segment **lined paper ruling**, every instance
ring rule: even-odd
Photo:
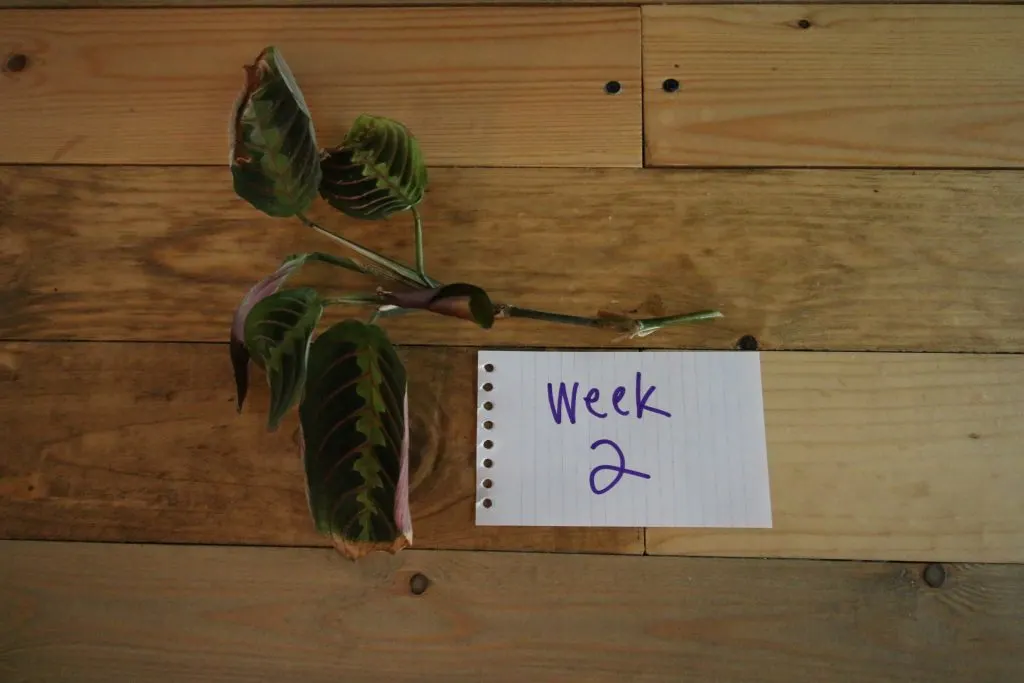
[[[772,520],[759,353],[750,352],[682,351],[644,351],[561,352],[487,351],[478,352],[478,399],[476,524],[481,525],[552,526],[772,527]]]

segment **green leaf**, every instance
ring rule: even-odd
[[[409,209],[421,201],[428,182],[427,170],[417,141],[404,125],[390,119],[363,114],[357,118],[340,147],[328,151],[321,162],[322,172],[320,194],[333,207],[354,218],[372,220],[385,218],[395,213]]]
[[[284,415],[299,397],[304,383],[311,339],[324,309],[315,290],[308,288],[287,289],[270,295],[253,306],[245,321],[245,343],[249,352],[266,371],[271,395],[267,429],[276,430]]]
[[[255,207],[271,216],[280,217],[294,216],[306,210],[315,198],[321,178],[319,151],[309,110],[290,69],[279,51],[273,46],[263,49],[252,65],[245,66],[246,78],[244,87],[235,105],[232,122],[230,163],[236,193]]]
[[[250,354],[245,342],[245,322],[252,308],[260,301],[278,291],[292,274],[296,272],[306,263],[312,261],[321,262],[355,271],[364,274],[369,272],[353,260],[320,252],[309,252],[289,255],[275,271],[258,282],[247,292],[234,312],[230,336],[230,352],[236,385],[237,399],[237,409],[241,411],[248,390],[248,370]]]
[[[405,368],[382,328],[350,319],[333,326],[316,339],[311,349],[304,398],[299,408],[309,507],[318,532],[333,537],[336,548],[352,559],[378,549],[394,553],[412,542],[412,530],[408,504],[408,459],[407,382]]]

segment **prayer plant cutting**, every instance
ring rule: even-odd
[[[279,50],[268,46],[245,69],[245,82],[232,116],[230,164],[235,192],[257,209],[273,217],[293,218],[346,250],[346,256],[317,252],[292,254],[244,295],[233,319],[229,344],[240,411],[246,396],[250,360],[264,371],[269,385],[268,429],[275,430],[286,413],[297,405],[308,505],[317,531],[331,537],[337,550],[353,559],[375,550],[395,552],[413,542],[409,505],[409,429],[406,369],[380,324],[390,316],[416,312],[451,316],[486,329],[505,319],[523,318],[612,330],[628,336],[644,336],[664,327],[721,317],[717,311],[644,319],[605,313],[590,317],[554,313],[493,302],[486,291],[473,283],[440,283],[425,270],[422,221],[417,210],[427,188],[428,174],[418,143],[402,124],[380,116],[359,115],[338,147],[320,148],[306,101]],[[376,252],[314,222],[304,214],[318,196],[353,220],[383,220],[403,211],[411,214],[415,248],[413,267]],[[309,287],[285,288],[288,278],[312,261],[366,275],[368,291],[324,295]],[[328,325],[324,317],[337,309],[349,316]]]

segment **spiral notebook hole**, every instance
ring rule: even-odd
[[[488,420],[483,423],[483,425],[484,429],[489,430],[493,429],[494,424],[493,421]]]
[[[485,498],[482,502],[483,507],[488,509],[492,507],[493,504],[490,498]]]
[[[494,408],[494,404],[492,402],[488,401],[483,404],[483,408],[486,410],[491,410]]]
[[[495,443],[491,440],[485,440],[483,443],[483,447],[486,449],[492,449]]]
[[[494,368],[493,364],[487,363],[484,367],[485,371],[489,372],[493,372]]]
[[[487,458],[483,460],[483,467],[488,469],[493,467],[493,460],[489,458]]]
[[[482,483],[482,486],[487,489],[488,489],[492,488],[494,482],[490,479],[484,479]]]
[[[484,391],[489,392],[493,390],[493,384],[488,382],[489,383],[484,383],[482,387]]]

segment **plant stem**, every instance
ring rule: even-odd
[[[349,248],[383,268],[387,274],[400,281],[418,288],[432,288],[432,280],[421,275],[407,266],[334,233],[324,228],[308,218],[303,214],[297,214],[298,218],[304,225],[337,242]]]
[[[382,298],[374,294],[359,294],[355,295],[348,295],[336,297],[329,297],[321,300],[322,305],[326,306],[337,305],[380,305],[382,302]]]
[[[724,317],[719,311],[702,311],[677,315],[638,319],[615,315],[592,317],[588,317],[557,313],[524,308],[508,304],[499,304],[497,307],[498,317],[517,318],[524,318],[554,323],[606,329],[616,329],[629,333],[631,337],[646,336],[665,327],[704,321]]]
[[[423,238],[422,219],[417,207],[413,206],[411,209],[414,221],[415,261],[417,271],[422,280],[434,287],[440,286],[440,283],[432,279],[425,271],[425,258]]]

